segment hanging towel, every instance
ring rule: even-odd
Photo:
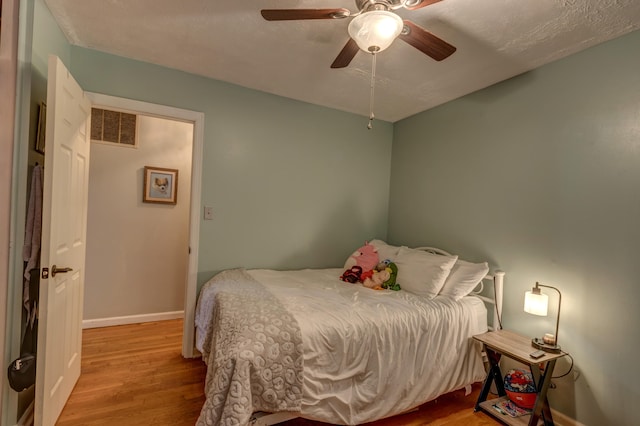
[[[33,310],[30,305],[29,288],[29,284],[31,280],[31,274],[32,270],[38,271],[37,266],[39,262],[42,228],[43,179],[43,167],[37,164],[32,171],[32,176],[25,231],[25,237],[23,249],[23,260],[25,264],[23,286],[23,303],[30,317],[34,314]]]

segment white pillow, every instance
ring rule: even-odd
[[[454,256],[437,255],[420,250],[401,247],[395,262],[398,268],[397,281],[403,290],[431,299],[438,295],[458,257]]]
[[[478,263],[472,263],[461,260],[457,260],[444,284],[440,292],[441,295],[453,296],[455,300],[459,300],[470,293],[480,282],[484,276],[486,276],[489,270],[488,262]]]
[[[394,262],[395,262],[401,247],[389,245],[385,241],[375,239],[369,242],[377,249],[380,261],[384,261],[385,259],[389,259]]]

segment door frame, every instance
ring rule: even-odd
[[[19,36],[20,2],[15,0],[3,0],[0,6],[3,17],[0,40],[0,73],[3,77],[0,81],[0,140],[4,141],[0,145],[0,240],[3,244],[0,248],[0,352],[4,361],[3,366],[8,364],[15,354],[11,349],[14,341],[20,342],[12,337],[13,333],[7,326],[13,324],[14,305],[12,296],[13,270],[15,252],[20,253],[15,247],[15,232],[13,216],[14,208],[13,204],[17,177],[14,171],[18,151],[16,144],[20,130],[19,114],[22,104],[17,94],[23,81],[17,67],[23,51],[19,46]],[[10,411],[5,403],[9,400],[5,392],[14,393],[3,383],[0,387],[0,423],[4,420],[3,410]]]
[[[189,223],[189,245],[188,264],[185,288],[182,348],[182,356],[186,358],[194,358],[194,351],[195,331],[194,327],[197,283],[200,217],[201,206],[202,156],[204,141],[204,113],[200,112],[107,95],[87,91],[86,94],[93,105],[131,111],[135,113],[161,118],[188,122],[192,122],[194,126],[193,133],[191,171],[191,185]]]

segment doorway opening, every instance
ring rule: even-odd
[[[145,257],[144,240],[156,242],[160,234],[166,236],[172,233],[166,227],[166,222],[180,208],[185,210],[185,224],[188,228],[183,256],[186,261],[186,274],[182,277],[173,277],[183,283],[184,298],[183,311],[169,311],[155,315],[125,315],[121,317],[110,315],[112,323],[97,322],[101,325],[85,321],[84,327],[110,325],[173,318],[183,314],[182,356],[189,358],[194,356],[193,344],[194,338],[193,325],[197,284],[197,267],[199,236],[199,219],[201,191],[202,159],[204,113],[105,95],[86,92],[94,107],[111,109],[135,114],[140,116],[139,128],[141,137],[149,137],[159,144],[155,146],[157,155],[153,154],[154,145],[149,148],[152,152],[142,152],[142,147],[138,150],[140,155],[126,156],[132,160],[129,169],[136,169],[136,181],[129,175],[130,187],[129,196],[136,198],[135,203],[144,210],[141,215],[149,214],[156,217],[156,225],[144,236],[134,235],[131,241],[122,243],[135,245],[134,250],[147,264],[138,273],[144,274],[144,269],[148,268],[147,272],[152,273],[154,268],[166,261],[162,256],[180,256],[171,246]],[[189,164],[183,167],[189,167],[188,173],[177,176],[177,191],[178,200],[176,205],[142,204],[143,187],[142,182],[143,166],[153,166],[164,167],[172,165],[162,161],[163,151],[170,150],[174,161],[178,161],[180,148],[170,144],[172,136],[183,135],[187,132],[192,146],[186,147],[191,152],[182,155]],[[87,267],[87,284],[90,278],[91,258],[95,256],[98,262],[100,256],[107,255],[99,250],[94,252],[88,233]],[[127,176],[121,176],[120,186],[116,182],[109,190],[109,181],[102,182],[98,191],[119,191],[127,180]],[[113,167],[122,167],[122,163],[109,157],[117,150],[133,151],[127,147],[119,147],[106,154],[105,164],[111,163]],[[91,302],[85,298],[85,309],[93,302],[98,312],[102,297],[96,292],[97,301]],[[93,151],[90,168],[92,176],[94,167],[105,167],[100,157],[94,165]],[[152,287],[148,285],[139,287],[139,297],[143,297]],[[92,219],[92,204],[96,198],[90,194],[89,200],[90,222]],[[131,221],[130,226],[136,227],[135,219],[126,216],[121,218],[123,222]],[[108,202],[113,199],[114,194],[105,194],[100,202]],[[179,188],[185,184],[189,193],[180,196]],[[145,276],[129,277],[136,280],[144,280]],[[100,314],[89,314],[101,318]],[[119,271],[125,275],[128,271]],[[110,255],[118,256],[113,251]]]

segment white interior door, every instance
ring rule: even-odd
[[[44,176],[41,263],[42,272],[40,294],[36,389],[34,419],[36,425],[54,425],[80,375],[82,332],[82,313],[85,267],[86,227],[90,141],[90,122],[91,102],[57,56],[49,56],[48,75],[45,171]]]

